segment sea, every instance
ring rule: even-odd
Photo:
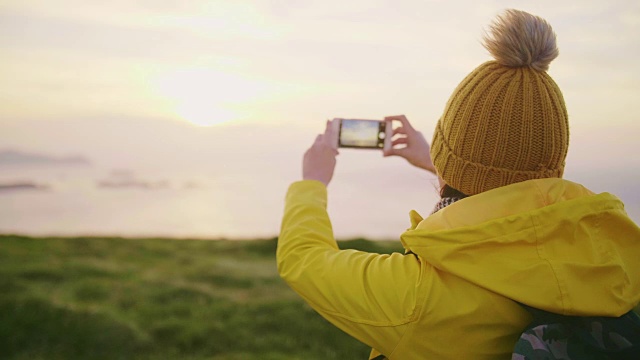
[[[284,198],[289,185],[300,179],[300,166],[275,167],[270,171],[254,172],[246,170],[222,171],[197,167],[191,169],[151,168],[116,168],[98,165],[51,164],[47,165],[0,166],[0,234],[17,234],[33,236],[100,236],[217,239],[241,239],[272,238],[278,235],[284,206]],[[433,174],[408,166],[402,158],[381,162],[380,158],[349,151],[343,153],[329,189],[328,208],[335,236],[340,239],[365,238],[376,240],[398,240],[400,234],[409,227],[409,210],[415,210],[424,216],[431,212],[437,200],[437,182]],[[640,219],[640,197],[623,176],[610,176],[596,179],[588,172],[575,172],[575,177],[591,184],[595,192],[610,191],[622,198],[631,217],[638,223]]]
[[[254,173],[238,167],[228,171],[198,168],[177,170],[164,168],[114,168],[95,165],[37,165],[0,167],[0,233],[40,236],[102,236],[219,239],[247,239],[276,237],[279,232],[284,206],[284,199],[289,185],[301,178],[299,160],[290,171],[284,168]],[[426,172],[413,170],[408,166],[365,166],[356,154],[353,159],[354,166],[337,170],[329,187],[329,211],[337,238],[396,239],[409,225],[408,212],[415,208],[428,213],[437,199],[435,178]]]

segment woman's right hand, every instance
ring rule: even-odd
[[[430,146],[424,137],[421,132],[415,130],[404,115],[398,115],[394,116],[387,116],[384,119],[389,127],[394,120],[401,122],[401,126],[393,130],[394,137],[391,148],[383,152],[384,156],[398,156],[402,157],[415,166],[436,174],[436,171],[430,156]]]

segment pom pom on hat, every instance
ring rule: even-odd
[[[556,36],[552,28],[547,21],[539,17],[519,10],[509,9],[499,16],[485,33],[483,45],[499,64],[510,67],[522,67],[529,66],[538,71],[547,71],[551,61],[557,57],[559,53],[556,43]]]

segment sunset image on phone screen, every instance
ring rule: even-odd
[[[378,121],[368,120],[345,120],[342,121],[340,133],[340,146],[365,147],[378,147],[379,141],[380,124]]]

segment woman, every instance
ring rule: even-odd
[[[552,28],[541,18],[510,9],[494,23],[484,45],[496,59],[474,69],[454,91],[436,127],[431,148],[404,116],[387,117],[385,121],[401,121],[392,149],[384,155],[399,155],[414,165],[439,175],[443,196],[432,215],[424,219],[412,211],[412,228],[400,236],[407,253],[385,255],[338,249],[326,210],[326,187],[332,178],[337,152],[328,141],[330,126],[303,156],[303,181],[292,184],[288,192],[277,253],[279,274],[326,320],[373,348],[370,358],[409,359],[509,359],[516,341],[531,318],[520,304],[559,314],[586,316],[621,316],[640,302],[640,229],[628,218],[619,199],[607,193],[595,194],[580,185],[562,179],[568,145],[568,117],[561,91],[545,70],[558,53]]]

